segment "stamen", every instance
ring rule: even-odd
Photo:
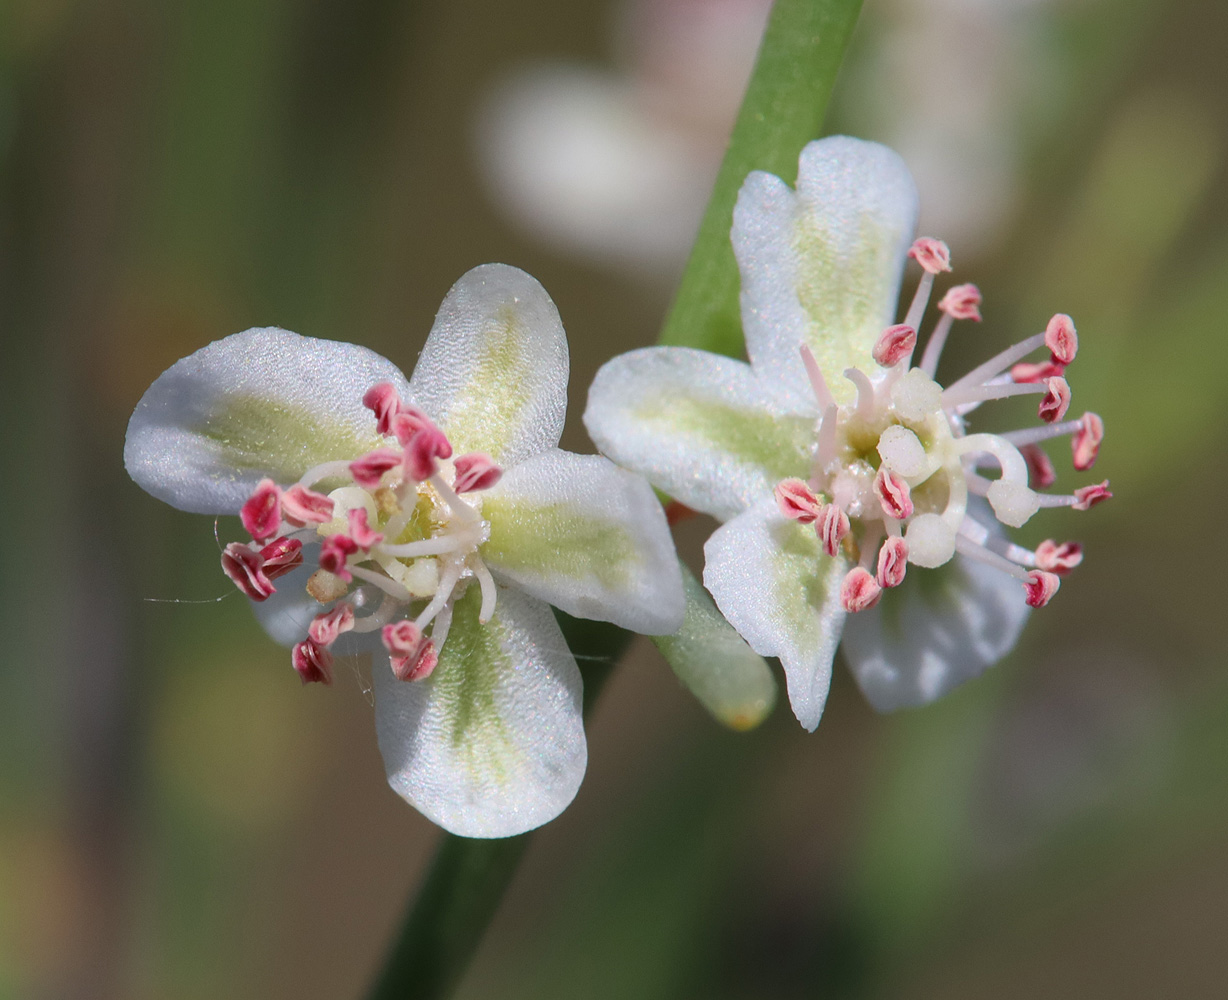
[[[813,523],[819,516],[822,511],[823,504],[805,483],[799,479],[786,479],[777,484],[774,494],[781,512],[785,517],[807,524]]]
[[[917,340],[917,332],[915,328],[901,324],[886,328],[879,336],[872,350],[872,356],[880,366],[891,367],[912,356]]]
[[[401,405],[399,395],[395,387],[390,382],[382,382],[374,385],[365,393],[362,399],[363,405],[374,412],[376,419],[377,432],[383,436],[392,433],[391,422],[400,409]]]
[[[295,645],[292,651],[292,665],[300,677],[303,684],[320,682],[328,686],[332,684],[332,674],[333,658],[331,653],[310,638]]]
[[[954,538],[954,547],[962,555],[995,568],[1022,581],[1027,581],[1028,572],[1003,556],[991,550],[971,539],[961,532]]]
[[[805,369],[820,411],[824,412],[835,403],[827,385],[824,377],[812,351],[807,345],[803,344],[799,350]]]
[[[816,525],[816,531],[826,553],[833,557],[837,554],[841,542],[851,529],[850,519],[843,509],[833,503],[824,506]]]
[[[950,252],[948,246],[941,240],[929,237],[920,237],[914,241],[908,252],[908,256],[916,261],[927,273],[934,274],[951,270]]]
[[[1085,511],[1109,498],[1113,495],[1108,488],[1109,482],[1107,479],[1098,484],[1091,485],[1075,490],[1073,508],[1080,511]]]
[[[1078,341],[1076,330],[1071,317],[1065,314],[1055,314],[1048,323],[1045,333],[1045,344],[1050,349],[1053,361],[1064,366],[1073,362],[1077,353]]]
[[[458,494],[486,490],[498,483],[504,471],[486,453],[474,452],[459,457],[454,461],[455,475],[453,487]]]
[[[346,564],[348,557],[358,551],[358,545],[350,538],[343,534],[339,533],[330,536],[322,542],[319,565],[322,569],[346,581],[353,579]]]
[[[281,510],[286,521],[296,528],[301,528],[308,524],[326,523],[332,519],[334,510],[334,502],[327,496],[309,489],[297,483],[281,495]]]
[[[903,537],[895,536],[887,539],[879,549],[876,580],[881,588],[890,588],[898,586],[904,581],[907,566],[908,546]]]
[[[408,475],[419,482],[431,479],[438,469],[437,459],[448,459],[452,453],[452,446],[443,432],[433,425],[420,429],[410,440],[405,449],[404,458]]]
[[[345,460],[335,460],[322,463],[308,470],[299,480],[299,486],[309,487],[323,480],[341,477],[350,478],[350,462]]]
[[[1079,471],[1086,471],[1093,467],[1096,461],[1105,432],[1103,420],[1094,412],[1085,412],[1077,423],[1077,429],[1073,434],[1071,443],[1074,468]]]
[[[403,454],[390,448],[379,448],[350,463],[347,468],[357,484],[367,490],[374,490],[380,487],[384,474],[400,466],[403,460]]]
[[[221,564],[224,573],[245,595],[254,601],[264,601],[276,591],[263,569],[263,557],[247,545],[237,542],[232,542],[225,547],[221,556]]]
[[[281,537],[261,549],[260,556],[263,561],[262,570],[269,580],[275,579],[288,573],[299,567],[303,563],[301,539]]]
[[[456,492],[438,474],[432,474],[429,479],[430,483],[445,501],[452,512],[460,519],[471,522],[476,522],[481,519],[471,506],[458,496]]]
[[[1040,569],[1048,572],[1065,575],[1083,562],[1083,546],[1077,542],[1066,542],[1059,544],[1052,540],[1045,540],[1035,550],[1035,564]]]
[[[384,535],[372,529],[368,521],[368,513],[365,507],[351,508],[347,514],[348,519],[350,536],[358,547],[364,551],[368,551],[383,540]]]
[[[264,541],[278,533],[281,521],[281,516],[279,503],[281,494],[279,487],[270,478],[262,480],[240,510],[240,516],[244,529],[257,541]]]
[[[974,284],[967,283],[950,287],[938,304],[938,309],[954,320],[968,320],[979,322],[983,319],[980,310],[983,299],[978,287]]]
[[[1047,423],[1052,423],[1061,419],[1067,413],[1071,399],[1071,391],[1068,383],[1064,377],[1055,376],[1048,379],[1046,383],[1046,392],[1039,406],[1038,413],[1039,418]]]
[[[398,558],[414,558],[422,556],[437,555],[460,551],[470,544],[470,540],[457,534],[443,534],[434,537],[407,543],[382,545],[379,552]]]
[[[947,392],[954,390],[961,390],[965,387],[983,385],[990,379],[1002,372],[1031,352],[1044,344],[1045,333],[1038,333],[1008,348],[972,370],[947,388]]]
[[[342,633],[352,630],[355,625],[355,615],[352,606],[342,601],[329,611],[315,616],[308,629],[308,637],[318,645],[326,648],[331,646]]]
[[[874,481],[874,487],[884,514],[897,520],[904,520],[912,515],[914,507],[907,482],[884,465],[879,468]]]
[[[497,596],[496,586],[491,573],[480,558],[474,558],[471,563],[471,568],[480,586],[482,600],[479,611],[479,623],[484,624],[488,622],[493,614],[496,606]]]
[[[353,576],[363,580],[375,586],[404,604],[413,600],[413,595],[406,587],[384,575],[362,566],[348,566],[348,572]]]
[[[395,676],[402,681],[415,681],[427,678],[437,664],[438,658],[434,645],[414,623],[404,620],[383,627],[381,637],[390,654],[390,665]]]
[[[1010,379],[1017,383],[1039,383],[1055,376],[1062,376],[1067,367],[1050,359],[1039,363],[1021,362],[1012,366],[1010,370]]]
[[[420,409],[402,404],[399,410],[391,419],[391,430],[402,446],[408,445],[415,435],[424,429],[434,427],[433,421]]]
[[[979,403],[994,399],[1000,399],[1022,395],[1047,393],[1050,387],[1046,384],[1002,382],[990,382],[978,384],[965,384],[961,381],[942,392],[942,407],[948,409],[968,403]]]
[[[1080,419],[1058,423],[1046,424],[1003,433],[998,436],[1018,447],[1027,446],[1061,436],[1074,433],[1079,430],[1081,423]]]
[[[1046,452],[1036,444],[1023,445],[1019,450],[1028,466],[1028,485],[1034,490],[1041,490],[1046,489],[1053,485],[1056,480],[1056,473],[1054,465]]]
[[[1031,570],[1024,585],[1026,594],[1026,603],[1033,608],[1040,608],[1046,606],[1060,587],[1060,579],[1056,574],[1042,570]]]
[[[439,613],[452,598],[453,591],[460,578],[462,567],[461,562],[457,561],[446,565],[443,572],[435,595],[419,615],[414,624],[420,629],[424,629]]]
[[[842,583],[840,596],[842,605],[847,612],[856,613],[873,607],[881,597],[882,589],[875,579],[865,568],[858,566],[850,570]]]
[[[932,331],[920,364],[921,370],[931,377],[935,375],[941,354],[953,324],[952,316],[944,313],[937,323]]]

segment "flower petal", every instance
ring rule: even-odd
[[[502,465],[511,465],[558,443],[564,422],[568,373],[568,352],[564,331],[556,308],[541,284],[525,272],[505,264],[488,264],[474,268],[460,278],[445,297],[411,379],[411,398],[447,432],[457,454],[478,450],[489,454]]]
[[[832,558],[824,554],[815,531],[780,515],[772,498],[751,508],[715,531],[705,546],[704,583],[727,620],[759,655],[779,657],[784,668],[791,705],[802,726],[811,731],[818,725],[830,685],[832,661],[846,616],[840,601],[840,585],[849,566],[843,557]]]
[[[647,635],[674,632],[683,622],[684,598],[674,546],[659,499],[645,480],[600,456],[584,456],[551,449],[509,469],[497,486],[483,494],[482,516],[490,523],[490,537],[480,550],[483,558],[497,576],[575,616],[607,621]]]
[[[599,370],[590,390],[584,422],[598,448],[615,461],[646,476],[656,486],[693,509],[726,519],[738,514],[757,499],[769,493],[781,478],[808,475],[815,414],[813,400],[809,407],[787,408],[774,387],[760,380],[746,363],[702,351],[675,346],[639,349],[612,359]]]
[[[756,654],[721,615],[707,593],[689,570],[683,567],[683,581],[687,602],[684,624],[676,633],[653,640],[679,678],[717,720],[735,730],[745,731],[755,727],[767,717],[776,702],[777,687],[768,664]]]
[[[888,711],[930,703],[963,682],[980,675],[1013,648],[1029,613],[1019,581],[993,568],[958,556],[938,570],[911,569],[902,586],[885,591],[877,607],[850,617],[845,627],[843,653],[866,697],[877,711]]]
[[[390,381],[403,393],[408,387],[398,368],[378,354],[357,345],[308,338],[277,328],[255,328],[213,343],[174,364],[155,381],[137,405],[128,425],[124,456],[128,473],[146,491],[177,508],[198,513],[236,513],[263,477],[287,484],[321,461],[354,458],[378,444],[372,413],[362,405],[362,396],[375,382]]]
[[[457,603],[450,631],[435,669],[426,681],[396,681],[387,662],[377,658],[373,668],[377,735],[391,787],[436,824],[458,835],[484,838],[507,837],[533,829],[558,815],[573,800],[586,768],[586,748],[581,716],[582,677],[549,608],[541,601],[501,588],[495,613],[487,625],[478,624],[480,593],[474,585]]]
[[[758,374],[801,400],[811,395],[797,351],[803,342],[810,346],[838,403],[850,402],[855,390],[841,375],[848,366],[875,372],[871,349],[881,331],[893,323],[905,259],[915,229],[918,199],[914,182],[900,157],[882,145],[838,135],[810,143],[801,153],[796,193],[776,176],[756,171],[747,177],[735,206],[732,238],[742,280],[742,317],[748,355]]]

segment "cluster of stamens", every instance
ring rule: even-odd
[[[377,432],[390,442],[352,461],[329,461],[307,471],[298,482],[284,489],[270,479],[262,480],[239,513],[252,542],[227,544],[222,555],[223,572],[251,599],[262,602],[276,591],[271,581],[302,565],[304,541],[320,538],[319,567],[307,581],[307,593],[325,609],[312,619],[305,638],[293,647],[292,663],[304,682],[332,683],[332,647],[342,633],[380,631],[395,677],[408,681],[424,679],[433,671],[451,623],[453,603],[474,578],[481,589],[480,621],[487,621],[495,609],[496,587],[477,550],[489,537],[489,524],[482,519],[480,492],[497,484],[503,472],[488,455],[476,452],[455,457],[446,435],[420,410],[401,401],[394,385],[380,382],[364,395],[363,404],[374,413]],[[327,494],[314,488],[325,484],[333,487]]]
[[[922,237],[908,251],[924,271],[904,321],[881,332],[872,352],[879,369],[873,377],[853,367],[843,373],[857,389],[853,403],[838,407],[808,346],[800,350],[819,411],[811,478],[783,480],[774,492],[782,514],[814,528],[825,551],[833,557],[842,552],[856,564],[842,581],[841,602],[849,613],[875,606],[884,589],[902,584],[908,563],[931,569],[945,564],[957,552],[1008,573],[1022,583],[1029,606],[1044,607],[1058,589],[1061,577],[1083,561],[1080,543],[1045,541],[1033,551],[1013,544],[968,511],[969,495],[984,496],[998,521],[1019,528],[1041,507],[1069,506],[1083,511],[1111,496],[1107,480],[1063,495],[1041,493],[1056,481],[1054,466],[1039,444],[1052,437],[1070,436],[1074,469],[1084,472],[1094,466],[1104,434],[1104,423],[1094,412],[1064,421],[1072,397],[1064,372],[1077,353],[1077,335],[1070,317],[1057,313],[1043,331],[1014,345],[943,389],[934,379],[943,348],[955,320],[980,321],[981,293],[971,283],[951,287],[937,305],[940,312],[918,366],[912,364],[919,326],[929,302],[935,276],[951,269],[949,250],[942,241]],[[1042,425],[1000,434],[966,433],[965,416],[985,401],[1033,393],[1041,396],[1038,413]],[[1022,359],[1042,346],[1050,351],[1048,360],[1029,364]],[[997,466],[998,478],[984,478],[978,469]]]

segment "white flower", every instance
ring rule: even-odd
[[[684,601],[678,566],[661,506],[646,481],[602,458],[557,450],[564,419],[569,358],[558,311],[538,282],[515,267],[493,264],[470,270],[447,295],[409,383],[389,361],[360,346],[305,338],[277,328],[255,329],[215,342],[169,368],[146,393],[130,420],[125,450],[126,469],[145,490],[180,509],[207,514],[239,514],[254,541],[227,545],[222,568],[250,598],[269,634],[294,648],[293,663],[304,680],[331,681],[332,651],[388,650],[390,664],[374,668],[377,735],[392,787],[425,815],[455,834],[495,838],[529,830],[553,818],[573,799],[586,767],[580,675],[547,602],[577,616],[601,619],[647,634],[670,633],[682,624]]]
[[[752,173],[744,184],[734,214],[733,241],[742,279],[742,318],[750,364],[687,348],[651,348],[624,355],[603,366],[591,389],[585,423],[601,450],[685,504],[727,521],[707,542],[704,582],[724,615],[759,654],[781,659],[794,712],[808,730],[818,725],[829,687],[832,660],[839,641],[867,697],[880,711],[927,702],[982,671],[1013,647],[1030,605],[1046,604],[1063,574],[1082,558],[1078,545],[1046,543],[1033,552],[1002,540],[988,508],[1003,524],[1018,527],[1041,505],[1087,507],[1108,495],[1107,482],[1058,497],[1033,491],[1052,482],[1052,467],[1036,445],[1043,439],[1069,433],[1076,469],[1092,466],[1104,429],[1095,414],[1061,423],[1070,397],[1063,373],[1078,345],[1070,318],[1056,315],[1047,327],[944,389],[932,377],[954,319],[979,319],[980,294],[969,284],[949,289],[919,366],[910,363],[935,275],[950,268],[948,249],[937,239],[912,240],[918,199],[904,163],[886,147],[841,136],[812,143],[801,154],[797,191],[770,174]],[[1043,426],[1001,435],[965,433],[965,416],[984,400],[1037,392]],[[903,323],[892,325],[906,256],[916,257],[924,272]],[[1041,346],[1053,353],[1041,364],[1016,364]],[[1001,468],[992,482],[977,471],[985,466]]]

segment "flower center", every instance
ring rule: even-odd
[[[1062,423],[1071,395],[1063,373],[1077,352],[1077,338],[1070,317],[1055,315],[1044,332],[1021,341],[944,389],[933,379],[944,344],[955,319],[980,320],[981,294],[972,284],[952,287],[937,306],[941,312],[919,366],[911,366],[917,327],[924,314],[936,272],[950,269],[949,252],[940,241],[922,238],[909,251],[925,270],[904,323],[885,329],[872,351],[880,369],[871,375],[854,368],[843,373],[858,389],[854,403],[838,408],[808,346],[800,352],[819,409],[810,479],[785,480],[776,487],[776,498],[784,515],[814,526],[828,555],[842,553],[856,564],[846,577],[841,594],[846,611],[859,611],[875,605],[883,589],[903,582],[906,562],[927,569],[944,565],[958,552],[993,566],[1021,580],[1029,604],[1042,607],[1056,591],[1059,577],[1081,561],[1081,546],[1047,541],[1034,552],[1012,544],[969,511],[969,493],[985,497],[998,522],[1020,528],[1041,506],[1072,506],[1081,511],[1110,496],[1107,481],[1063,497],[1038,493],[1054,481],[1052,464],[1037,444],[1047,438],[1070,434],[1074,467],[1084,471],[1093,465],[1103,436],[1103,423],[1095,413]],[[1044,425],[1004,434],[966,433],[965,416],[987,400],[1029,393],[1043,394],[1038,413]],[[1019,363],[1029,352],[1048,346],[1051,359],[1041,364]],[[984,478],[978,469],[997,467],[997,478]]]

